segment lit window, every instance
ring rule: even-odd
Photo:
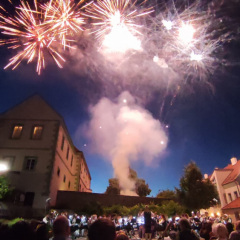
[[[63,150],[64,146],[65,138],[64,136],[62,137],[61,150]]]
[[[34,126],[32,135],[32,139],[41,139],[42,134],[43,130],[43,126]]]
[[[69,147],[68,145],[66,156],[66,157],[68,161],[69,155]]]
[[[30,170],[28,171],[34,170],[37,162],[37,158],[35,157],[26,157],[25,166],[25,170]]]
[[[12,135],[12,139],[19,139],[20,138],[22,133],[23,127],[22,125],[15,125],[13,129]]]

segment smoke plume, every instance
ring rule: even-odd
[[[163,127],[159,121],[153,118],[149,112],[136,104],[134,98],[127,92],[123,92],[118,98],[116,102],[114,102],[106,98],[102,98],[96,105],[90,108],[91,118],[88,128],[88,137],[91,139],[92,143],[98,154],[100,154],[111,162],[114,170],[115,177],[119,179],[119,183],[122,190],[121,194],[128,195],[134,195],[135,191],[135,182],[131,179],[129,179],[129,168],[132,161],[143,160],[146,165],[150,165],[153,159],[165,150],[168,139]]]

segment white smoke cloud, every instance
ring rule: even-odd
[[[132,161],[143,160],[146,165],[150,165],[154,159],[166,150],[168,139],[163,127],[159,121],[153,118],[149,112],[136,104],[134,98],[127,92],[123,92],[118,98],[116,102],[113,102],[107,98],[103,98],[94,106],[90,107],[91,119],[88,128],[88,136],[91,140],[96,152],[111,161],[114,171],[115,177],[119,179],[119,183],[122,190],[121,194],[131,195],[135,192],[134,190],[135,182],[129,178],[129,168]]]

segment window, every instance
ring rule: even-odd
[[[25,160],[25,165],[24,169],[27,170],[32,171],[30,170],[34,170],[37,162],[37,158],[35,157],[27,157],[25,158],[26,162]]]
[[[237,191],[234,191],[235,200],[236,199],[238,198],[238,194]]]
[[[232,197],[231,193],[228,193],[228,194],[230,201],[231,203],[232,201]]]
[[[69,147],[68,145],[67,150],[66,157],[68,161],[69,155]]]
[[[57,174],[59,178],[60,175],[60,168],[58,166]]]
[[[62,137],[61,150],[63,150],[64,146],[65,138],[63,135]]]
[[[237,221],[240,219],[239,212],[237,211],[235,212],[234,213],[235,217]]]
[[[35,193],[33,192],[26,192],[24,202],[24,206],[32,206],[34,201]]]
[[[23,127],[22,125],[15,125],[13,129],[12,136],[11,135],[12,139],[19,139],[20,138],[22,133]]]
[[[66,176],[64,175],[63,180],[64,184],[66,181]]]
[[[32,134],[32,139],[37,139],[35,140],[40,139],[41,139],[43,130],[43,126],[34,126]]]
[[[229,203],[227,201],[226,193],[223,194],[223,195],[225,203],[225,204]]]
[[[71,185],[70,181],[69,180],[68,187],[69,190]]]
[[[72,154],[71,163],[71,168],[73,164],[73,156]]]

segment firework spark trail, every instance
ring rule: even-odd
[[[57,1],[50,0],[48,3],[40,5],[40,8],[44,11],[45,19],[45,25],[47,25],[53,36],[52,39],[59,38],[65,50],[66,47],[71,47],[71,42],[73,41],[73,36],[78,33],[84,30],[83,26],[85,23],[85,18],[82,13],[82,10],[90,5],[92,2],[85,4],[84,3],[85,0],[81,0],[76,5],[75,2],[71,0],[55,0]],[[71,35],[72,39],[67,39]]]
[[[6,17],[4,13],[0,15],[0,28],[4,31],[1,33],[11,38],[5,40],[1,40],[1,45],[9,45],[8,48],[22,50],[9,60],[10,62],[5,67],[5,69],[12,65],[14,70],[22,61],[22,60],[27,59],[27,63],[32,62],[36,56],[37,60],[37,65],[36,70],[39,75],[44,67],[45,69],[45,51],[47,51],[52,57],[58,66],[58,67],[62,67],[61,62],[65,61],[63,57],[57,51],[54,47],[50,46],[49,43],[54,41],[47,28],[41,23],[45,21],[41,19],[41,14],[36,9],[32,9],[27,2],[21,1],[19,6],[16,10],[16,15],[13,17]]]

